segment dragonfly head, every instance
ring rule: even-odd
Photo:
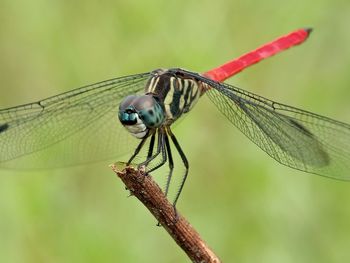
[[[165,118],[164,112],[162,108],[155,98],[151,95],[130,95],[125,98],[121,103],[119,107],[119,114],[118,114],[120,122],[137,138],[144,138],[147,134],[149,129],[157,128],[161,126]]]

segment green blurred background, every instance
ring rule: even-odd
[[[4,108],[36,100],[104,79],[147,71],[161,67],[182,67],[194,71],[203,72],[292,30],[310,25],[316,29],[307,43],[259,64],[243,72],[228,82],[275,100],[345,121],[350,122],[349,98],[350,94],[350,4],[348,0],[288,1],[207,1],[41,1],[2,0],[0,12],[0,107]],[[236,130],[205,97],[175,129],[191,164],[190,175],[179,203],[178,208],[190,221],[224,262],[350,262],[350,184],[303,173],[279,165]],[[128,192],[107,166],[97,164],[69,169],[37,172],[0,171],[0,262],[188,262],[187,258],[163,229],[155,226],[156,222],[149,212],[133,198],[127,198]]]

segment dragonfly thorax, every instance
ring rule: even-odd
[[[129,132],[136,137],[141,139],[147,136],[149,130],[160,127],[162,125],[165,118],[164,111],[160,105],[152,95],[130,95],[125,98],[121,103],[119,108],[119,112],[118,116],[120,121]]]
[[[145,89],[145,94],[151,94],[161,102],[164,110],[165,118],[165,123],[169,126],[185,113],[189,112],[199,99],[205,90],[206,84],[203,83],[197,80],[195,76],[189,75],[184,71],[180,69],[159,69],[154,71],[153,72],[153,77],[148,82]]]

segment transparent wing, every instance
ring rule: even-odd
[[[138,143],[120,124],[118,118],[118,110],[120,101],[127,95],[137,93],[143,90],[151,73],[145,73],[105,81],[83,87],[33,103],[6,109],[0,110],[0,167],[33,168],[41,168],[60,167],[114,158],[133,150],[133,144]]]
[[[213,87],[207,93],[209,97],[223,114],[252,141],[273,158],[279,162],[289,167],[311,173],[343,180],[350,180],[350,125],[306,111],[272,101],[254,94],[226,84],[219,83],[203,78],[200,79]]]

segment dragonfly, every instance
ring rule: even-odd
[[[141,150],[146,148],[147,154],[143,160],[137,163],[139,168],[146,167],[149,174],[168,162],[168,175],[165,190],[167,195],[175,165],[172,153],[174,149],[181,158],[184,171],[180,185],[173,203],[175,207],[186,180],[189,169],[189,162],[176,137],[172,131],[172,125],[191,110],[202,96],[207,95],[214,104],[227,118],[235,126],[254,143],[279,163],[301,171],[341,180],[350,180],[350,125],[336,120],[274,101],[225,83],[224,81],[250,66],[289,48],[303,43],[309,36],[312,30],[304,27],[282,36],[216,68],[200,74],[179,68],[157,69],[149,72],[111,79],[86,86],[32,103],[0,110],[0,167],[6,168],[19,167],[23,164],[30,166],[32,162],[23,162],[24,158],[41,159],[45,167],[65,166],[117,157],[129,151],[134,146],[134,152],[126,164],[132,165]],[[48,150],[53,148],[64,154],[48,154]]]

